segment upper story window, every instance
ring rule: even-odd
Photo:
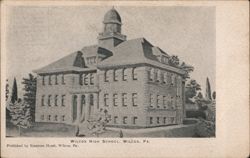
[[[62,83],[64,86],[65,82],[65,77],[63,73],[62,75]]]
[[[56,114],[54,117],[55,122],[56,121],[58,121],[58,116]]]
[[[133,67],[132,70],[132,79],[134,80],[138,80],[137,72],[136,71],[136,67]]]
[[[113,79],[114,81],[118,81],[118,70],[116,69],[114,70],[113,71]]]
[[[58,104],[58,95],[55,95],[55,106],[59,105]]]
[[[48,82],[49,85],[52,85],[52,82],[51,75],[49,75],[48,78],[49,81]]]
[[[82,85],[83,85],[83,74],[79,74],[79,84]]]
[[[163,96],[163,107],[166,108],[167,106],[167,97],[165,96]]]
[[[132,93],[132,102],[133,106],[137,106],[138,104],[138,98],[137,93]]]
[[[65,106],[65,95],[62,95],[61,106]]]
[[[113,94],[113,104],[114,106],[118,106],[118,94]]]
[[[157,70],[156,73],[157,77],[156,81],[159,82],[161,82],[161,78],[162,80],[161,76],[162,72],[161,74],[161,70]]]
[[[127,70],[128,69],[124,68],[122,70],[122,77],[123,81],[127,81],[128,77]]]
[[[48,115],[48,120],[51,120],[51,115]]]
[[[90,85],[94,85],[94,74],[92,73],[90,73]]]
[[[109,80],[108,75],[108,71],[107,69],[104,73],[104,82],[108,82]]]
[[[160,106],[160,95],[157,95],[157,108],[161,107]]]
[[[58,85],[58,75],[55,75],[55,85]]]
[[[153,117],[150,117],[150,124],[153,124]]]
[[[148,72],[149,81],[154,81],[154,74],[155,76],[154,70],[152,67]]]
[[[171,74],[171,85],[175,85],[175,78],[176,80],[175,74]]]
[[[149,101],[150,107],[153,107],[153,102],[154,98],[153,94],[150,94]]]
[[[128,94],[124,93],[122,95],[122,104],[123,106],[127,106],[127,95]]]
[[[167,64],[168,64],[169,60],[169,58],[165,56],[162,56],[161,61],[162,63]]]
[[[45,85],[45,76],[42,76],[42,85]]]
[[[48,106],[51,106],[51,95],[48,95]]]
[[[108,94],[104,94],[104,106],[108,106]]]
[[[168,83],[168,73],[166,71],[163,75],[163,83],[166,84]]]
[[[41,106],[45,106],[44,99],[45,101],[45,95],[43,95],[41,99]]]
[[[88,85],[88,74],[84,74],[84,80],[83,78],[84,82],[84,85]]]
[[[87,63],[91,65],[91,64],[95,64],[96,62],[96,56],[91,56],[93,57],[87,57]]]

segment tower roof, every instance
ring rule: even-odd
[[[121,18],[119,14],[114,8],[114,7],[105,14],[103,23],[105,24],[108,23],[116,23],[121,24]]]

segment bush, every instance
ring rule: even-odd
[[[186,111],[186,117],[189,118],[201,118],[206,119],[206,115],[204,111],[197,110],[199,111]]]

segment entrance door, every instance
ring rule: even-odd
[[[72,114],[73,122],[76,120],[77,116],[77,97],[75,94],[72,99],[72,107],[73,105],[72,109],[73,107]]]

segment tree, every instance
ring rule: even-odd
[[[212,96],[215,101],[216,97],[216,92],[214,91],[212,95]]]
[[[206,82],[206,99],[208,100],[212,100],[211,93],[211,89],[209,80],[207,77]]]
[[[191,73],[194,69],[194,67],[190,65],[188,65],[184,62],[182,62],[182,64],[180,66],[181,69],[185,71],[184,78],[190,78],[190,75],[189,77],[190,71]]]
[[[35,77],[31,74],[30,73],[28,78],[23,78],[22,84],[24,85],[24,89],[23,87],[24,93],[23,98],[25,102],[29,105],[31,112],[32,121],[34,122],[35,118],[35,111],[36,95],[36,85],[37,81],[36,77]]]
[[[9,86],[8,79],[6,79],[6,83],[5,90],[6,102],[8,100],[9,96]]]
[[[16,78],[14,78],[12,90],[11,101],[12,103],[16,102],[18,98],[18,94],[17,87]]]
[[[174,56],[171,56],[169,60],[169,64],[172,66],[177,67],[179,66],[179,60],[178,56],[172,55]]]
[[[14,125],[18,126],[19,132],[19,137],[21,134],[21,128],[27,128],[31,127],[31,120],[30,109],[29,105],[20,99],[17,100],[19,101],[13,102],[15,103],[10,102],[10,106],[9,107],[10,111],[11,121]]]
[[[201,86],[195,81],[197,80],[192,80],[194,79],[190,80],[187,84],[185,88],[185,100],[186,98],[185,102],[188,103],[193,103],[190,99],[194,98],[197,94],[197,91],[201,90]]]

